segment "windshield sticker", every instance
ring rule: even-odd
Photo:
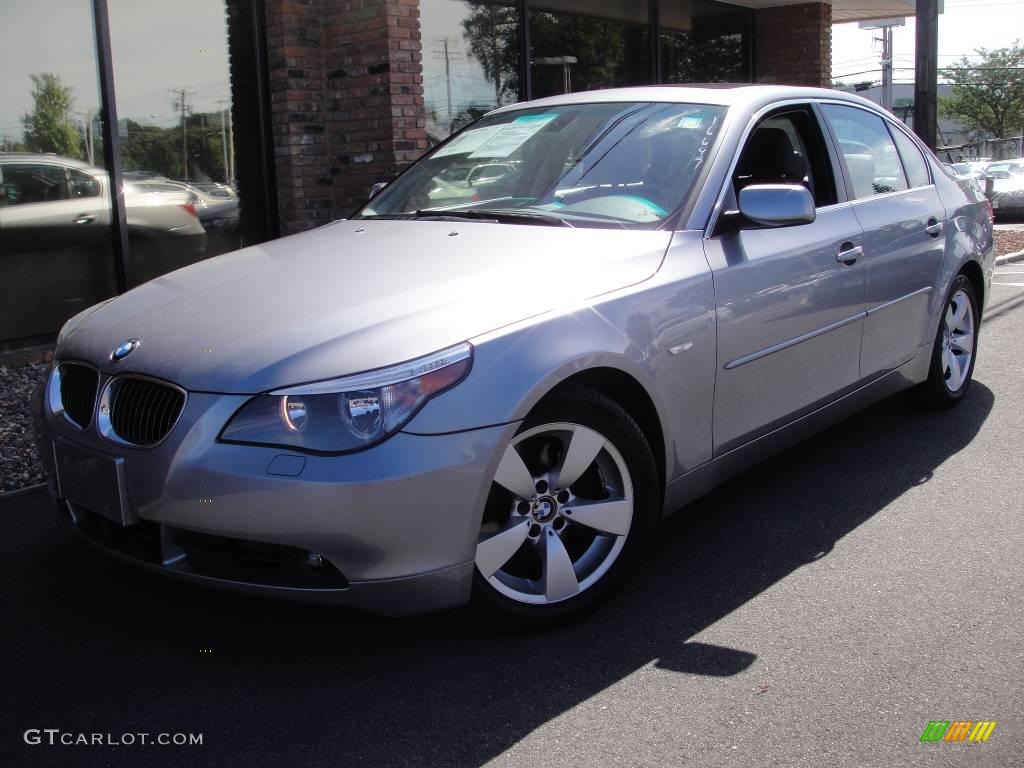
[[[488,141],[470,155],[470,159],[483,158],[504,158],[512,154],[549,123],[559,116],[555,113],[521,116],[506,124],[499,126],[497,133],[490,137]]]
[[[691,130],[698,130],[702,128],[704,120],[699,116],[688,115],[680,118],[679,119],[676,127]]]
[[[461,134],[434,153],[433,158],[472,152],[476,150],[485,143],[505,126],[497,125],[468,130]]]

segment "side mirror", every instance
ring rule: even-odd
[[[378,182],[373,184],[370,190],[368,199],[372,199],[387,186],[388,182]]]
[[[738,202],[740,212],[746,220],[763,227],[781,227],[807,224],[814,221],[816,214],[813,200],[809,191],[801,185],[767,184],[763,185],[751,185],[740,190]]]

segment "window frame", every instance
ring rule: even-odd
[[[890,133],[894,135],[894,143],[896,143],[895,134],[902,134],[905,139],[909,140],[912,146],[917,150],[923,161],[926,171],[927,181],[924,185],[918,186],[912,186],[907,189],[923,189],[929,186],[934,186],[934,172],[932,164],[929,160],[929,154],[915,135],[905,128],[905,126],[901,126],[897,121],[886,119]],[[897,144],[897,151],[905,167],[905,162]],[[909,174],[907,174],[908,186],[910,183]],[[906,169],[904,166],[904,172],[906,175]]]
[[[881,119],[891,134],[894,129],[900,131],[918,148],[925,162],[929,180],[927,185],[920,187],[911,187],[899,150],[894,138],[890,137],[896,150],[907,185],[906,189],[883,193],[879,193],[865,197],[857,197],[854,192],[852,181],[849,177],[845,160],[839,157],[849,202],[854,204],[926,188],[934,185],[934,168],[929,159],[929,153],[925,151],[919,139],[895,119],[860,105],[838,100],[826,100],[818,102],[819,106],[832,105],[856,109]],[[823,110],[821,110],[820,120],[839,156],[839,141]]]
[[[723,226],[724,217],[728,212],[727,203],[737,204],[734,185],[734,178],[742,152],[756,128],[768,118],[794,111],[806,111],[821,140],[821,146],[826,153],[835,191],[836,202],[828,205],[814,207],[817,212],[825,211],[854,202],[848,191],[845,175],[845,169],[840,162],[834,140],[820,109],[821,99],[787,99],[763,106],[750,116],[732,152],[732,156],[712,204],[710,213],[703,227],[703,239],[711,239],[733,231],[731,227]]]
[[[8,174],[11,167],[23,167],[30,168],[35,167],[53,169],[59,171],[63,179],[61,185],[64,196],[59,198],[25,203],[21,202],[11,202],[5,192],[4,198],[6,202],[5,207],[20,209],[25,206],[46,205],[63,202],[67,202],[74,199],[70,192],[70,184],[68,171],[66,166],[60,163],[50,162],[43,160],[27,160],[15,159],[5,164],[9,167]]]

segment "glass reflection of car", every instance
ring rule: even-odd
[[[349,219],[205,261],[171,274],[73,318],[62,331],[40,409],[45,456],[54,458],[54,495],[76,530],[145,568],[198,582],[403,615],[471,603],[507,619],[547,621],[579,616],[606,598],[649,553],[659,519],[750,464],[882,397],[912,386],[933,406],[952,407],[967,395],[994,257],[987,203],[972,185],[943,171],[934,155],[888,113],[852,94],[782,85],[711,88],[657,87],[576,93],[497,109],[414,163]],[[885,164],[862,183],[846,166],[864,152],[843,153],[834,137],[835,113],[879,139],[865,146],[895,145],[901,169]],[[516,168],[458,204],[434,205],[430,191],[487,163]]]
[[[996,216],[1002,218],[1024,216],[1024,161],[1002,161],[988,164],[985,170],[986,175],[993,180],[992,184],[991,205]]]
[[[963,161],[950,164],[951,169],[959,175],[970,178],[980,178],[984,177],[986,165],[990,164],[986,161]]]
[[[22,275],[7,282],[36,299],[7,303],[3,312],[4,334],[8,338],[34,336],[50,332],[78,308],[90,305],[110,291],[109,281],[98,279],[110,263],[111,217],[108,174],[103,170],[73,159],[46,154],[2,153],[0,157],[0,242],[8,275],[17,269]],[[143,243],[176,255],[163,265],[176,267],[202,256],[206,236],[195,209],[185,197],[153,197],[138,192],[131,181],[125,183],[125,202],[127,226],[131,243]],[[158,275],[159,264],[152,263],[142,268],[145,277]]]
[[[470,200],[481,200],[481,193],[494,194],[501,188],[506,188],[513,182],[516,169],[516,163],[491,162],[487,163],[455,163],[437,176],[434,185],[428,194],[432,206],[456,204]]]

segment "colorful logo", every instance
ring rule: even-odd
[[[923,742],[950,741],[960,741],[983,742],[988,740],[998,722],[996,721],[930,721],[919,739]]]

